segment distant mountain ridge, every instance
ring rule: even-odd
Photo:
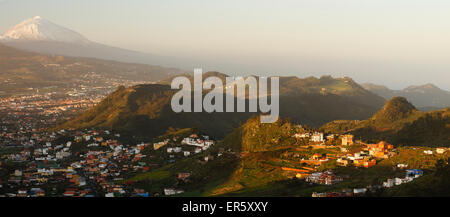
[[[348,77],[340,78],[334,78],[328,75],[324,75],[319,78],[310,76],[312,77],[301,78],[294,76],[279,77],[280,95],[289,96],[296,96],[304,94],[309,94],[313,95],[316,94],[325,96],[326,95],[335,95],[350,98],[357,101],[361,105],[381,108],[385,101],[384,99],[369,91],[368,91],[358,84],[352,79]],[[229,75],[214,71],[203,73],[203,80],[211,76],[214,76],[220,78],[225,86],[227,76]],[[176,76],[172,76],[157,83],[161,84],[170,85],[172,80]],[[193,84],[193,75],[186,73],[181,75],[188,78]],[[258,80],[259,76],[253,76]]]
[[[383,85],[379,85],[368,83],[364,83],[366,84],[361,84],[364,88],[374,93],[379,95],[388,100],[392,98],[397,96],[404,97],[421,110],[426,111],[440,109],[447,107],[450,107],[450,92],[441,89],[435,85],[429,83],[424,85],[410,86],[402,90],[392,90]]]

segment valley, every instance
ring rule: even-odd
[[[350,131],[333,133],[324,131],[327,127],[316,129],[284,119],[271,124],[261,124],[258,117],[252,117],[223,138],[211,137],[198,129],[188,128],[184,129],[169,127],[166,132],[152,138],[124,131],[88,128],[80,129],[69,128],[52,130],[21,128],[22,134],[2,133],[1,159],[2,189],[0,193],[9,196],[83,196],[118,197],[193,196],[234,197],[249,196],[254,197],[265,196],[286,197],[290,196],[315,197],[330,197],[402,195],[419,188],[413,183],[426,183],[433,179],[433,184],[427,184],[432,190],[419,190],[415,192],[418,196],[433,195],[447,195],[446,191],[440,191],[447,183],[448,160],[450,156],[448,133],[443,134],[444,143],[440,143],[433,147],[416,144],[403,145],[381,141],[373,143],[372,137],[354,134]],[[405,99],[393,99],[373,117],[379,117],[382,112],[399,111],[386,124],[410,119],[409,114],[414,113],[414,109]],[[440,134],[430,129],[430,137]],[[4,143],[16,137],[15,143]],[[16,129],[3,126],[3,130]]]

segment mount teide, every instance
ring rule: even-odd
[[[0,38],[0,42],[11,47],[46,54],[52,54],[77,57],[87,57],[111,60],[134,63],[138,63],[176,67],[192,68],[187,61],[183,59],[172,57],[168,57],[134,51],[105,45],[91,41],[79,33],[56,24],[37,15],[36,17],[26,20],[6,31]]]

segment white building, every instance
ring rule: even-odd
[[[406,164],[398,164],[397,167],[400,168],[406,168],[409,166]]]
[[[106,192],[105,197],[114,197],[114,193],[110,192],[112,193],[107,193]]]
[[[14,175],[18,177],[21,176],[22,176],[22,171],[20,170],[15,170],[15,171]]]
[[[176,153],[178,153],[182,151],[182,148],[180,147],[176,147],[172,150]]]
[[[445,148],[436,148],[436,153],[439,154],[444,154],[446,150]]]
[[[192,138],[191,137],[187,137],[183,139],[181,143],[184,144],[188,145],[195,146],[203,148],[204,147],[208,147],[208,148],[213,145],[214,145],[214,141],[212,140],[207,140],[209,139],[204,140]]]
[[[310,134],[308,133],[298,133],[294,134],[294,137],[297,138],[309,138],[310,136]]]
[[[393,179],[389,179],[385,182],[383,182],[383,187],[389,188],[394,186],[395,184],[395,183]]]
[[[359,189],[354,189],[353,192],[355,194],[361,194],[366,193],[367,189],[368,188],[357,188]]]
[[[314,133],[311,137],[311,141],[314,142],[324,142],[324,134],[322,133],[316,133],[318,132]]]
[[[168,196],[168,195],[172,195],[184,193],[184,191],[182,190],[178,190],[171,188],[165,188],[164,190],[164,194]]]
[[[433,151],[431,150],[425,150],[424,153],[430,155],[434,154],[433,153]]]
[[[79,186],[85,186],[86,184],[86,179],[84,177],[80,177],[78,180],[79,182]]]

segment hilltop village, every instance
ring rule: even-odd
[[[306,182],[321,185],[334,185],[348,179],[353,178],[346,175],[342,176],[335,173],[331,168],[344,167],[370,168],[376,166],[380,161],[389,159],[395,157],[399,152],[393,145],[383,141],[373,144],[366,143],[360,140],[355,140],[354,136],[350,134],[345,134],[341,135],[331,134],[327,135],[320,132],[310,132],[306,133],[295,133],[294,138],[308,141],[305,145],[297,148],[298,151],[312,150],[311,155],[307,158],[301,158],[300,163],[295,168],[287,167],[282,167],[282,170],[295,174],[296,178],[305,180]],[[375,191],[382,188],[388,188],[410,182],[424,174],[424,171],[416,168],[412,168],[407,163],[399,163],[393,166],[397,169],[404,172],[404,177],[392,177],[381,183],[364,187],[351,189],[347,188],[337,192],[313,192],[311,197],[340,197],[364,195],[367,191]],[[424,150],[420,155],[427,156],[435,156],[448,157],[449,149],[444,147],[439,148],[429,148]],[[317,150],[318,154],[313,152]],[[332,163],[334,166],[329,167]]]

